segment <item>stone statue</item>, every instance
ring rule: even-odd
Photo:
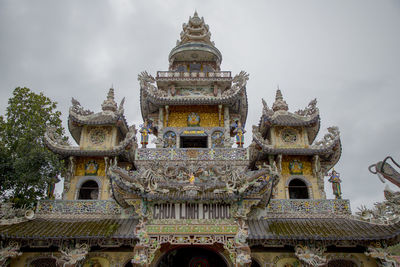
[[[141,136],[141,140],[142,148],[146,148],[147,145],[149,140],[149,136],[152,132],[151,127],[151,123],[149,123],[147,119],[146,119],[143,125],[140,130]]]
[[[237,123],[236,129],[234,131],[236,139],[236,142],[239,148],[242,148],[244,144],[244,133],[246,132],[242,126],[241,122],[239,120]]]
[[[330,177],[328,181],[332,183],[332,187],[333,193],[334,194],[336,199],[342,199],[341,185],[340,184],[341,182],[339,174],[340,175],[339,173],[338,173],[333,169],[331,173],[330,174],[329,173]]]

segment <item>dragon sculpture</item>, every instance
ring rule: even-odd
[[[385,201],[377,203],[375,203],[375,207],[372,209],[368,209],[364,206],[361,206],[356,214],[363,220],[373,222],[387,224],[391,224],[396,223],[400,221],[400,191],[395,192],[391,190],[387,185],[384,191]],[[390,159],[394,165],[400,168],[400,166],[392,157],[388,156],[384,160],[372,165],[368,168],[371,173],[377,174],[383,183],[385,183],[385,179],[389,181],[398,187],[400,187],[400,173],[393,168],[387,161]]]

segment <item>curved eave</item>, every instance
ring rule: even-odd
[[[44,138],[45,144],[48,149],[62,157],[77,156],[94,156],[107,157],[124,156],[129,160],[133,160],[134,152],[132,148],[135,142],[135,138],[124,139],[120,144],[121,145],[116,146],[112,149],[104,150],[83,150],[76,146],[68,146],[60,144],[54,141],[50,138],[46,132]]]
[[[232,94],[226,96],[216,97],[212,96],[208,97],[182,97],[178,96],[170,97],[165,97],[157,96],[145,88],[143,88],[145,97],[142,101],[149,101],[154,104],[162,106],[163,105],[184,105],[197,104],[201,105],[206,104],[232,104],[240,98],[241,94],[245,87],[243,87],[238,90]]]
[[[263,114],[260,119],[259,126],[262,135],[264,136],[270,127],[275,126],[303,127],[306,129],[308,137],[309,144],[313,143],[320,129],[320,118],[319,113],[313,115],[309,117],[303,117],[289,112],[286,114],[279,114],[274,116],[273,114]]]
[[[129,126],[128,125],[125,116],[122,114],[114,114],[116,115],[106,114],[102,113],[102,112],[94,114],[83,116],[85,115],[80,115],[70,110],[68,120],[68,127],[70,132],[72,136],[78,145],[80,142],[80,138],[83,125],[97,126],[104,125],[117,126],[123,136],[125,136],[128,131]],[[103,116],[103,118],[99,119],[100,116]]]
[[[332,152],[331,153],[322,155],[320,156],[321,164],[322,169],[323,173],[326,173],[332,168],[336,165],[339,160],[341,156],[342,149],[341,140],[339,139],[338,141],[332,149],[331,148]]]
[[[264,114],[261,119],[261,123],[265,123],[272,126],[292,126],[297,127],[301,126],[306,127],[312,127],[316,124],[320,124],[320,118],[319,114],[315,114],[314,116],[306,117],[302,117],[292,113],[287,113],[289,114],[280,114],[271,116]]]
[[[244,86],[232,94],[227,96],[217,97],[194,97],[192,98],[175,96],[173,97],[164,97],[156,96],[146,88],[141,87],[140,101],[141,103],[141,110],[143,119],[146,119],[149,114],[156,111],[150,108],[155,107],[162,107],[166,105],[216,105],[220,104],[232,106],[239,101],[238,105],[239,104],[242,108],[242,124],[246,121],[248,109],[246,90]]]
[[[333,154],[337,151],[341,151],[341,145],[340,138],[338,138],[328,146],[317,147],[305,148],[277,148],[272,145],[268,145],[263,142],[264,141],[259,140],[257,136],[253,135],[253,140],[257,145],[261,147],[262,151],[261,153],[269,154],[273,154],[278,155],[276,154],[289,155],[318,155],[329,156]]]
[[[244,126],[245,126],[247,120],[248,110],[248,104],[247,91],[245,86],[243,92],[241,99],[242,102],[240,103],[242,107],[241,108],[241,121]]]

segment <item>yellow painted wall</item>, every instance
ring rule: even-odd
[[[271,128],[271,138],[272,143],[275,147],[284,148],[300,148],[298,147],[304,148],[308,147],[307,133],[304,128],[305,127],[288,127],[276,126]],[[282,134],[285,130],[289,130],[295,132],[297,137],[296,142],[292,143],[288,143],[283,140],[282,138]]]
[[[200,127],[213,127],[224,126],[224,113],[222,108],[221,113],[221,126],[219,123],[218,106],[192,105],[194,106],[169,106],[169,120],[168,127],[186,127],[189,125],[187,123],[188,115],[193,112],[197,113],[200,117]],[[167,127],[165,123],[163,127]],[[164,116],[164,122],[166,121]]]
[[[85,125],[82,130],[80,144],[81,149],[90,150],[110,149],[117,144],[117,128],[112,126],[87,126]],[[104,133],[99,135],[99,136],[103,138],[98,138],[99,142],[95,142],[92,136],[95,131]]]
[[[101,180],[101,191],[99,192],[101,200],[106,200],[110,198],[110,192],[109,181],[106,176],[105,171],[105,162],[104,158],[96,157],[90,157],[86,158],[76,158],[76,165],[75,176],[71,178],[70,185],[70,190],[66,194],[66,200],[75,200],[76,198],[78,189],[77,186],[80,180],[91,176],[85,176],[85,165],[90,161],[95,161],[99,165],[96,177]]]
[[[311,163],[312,159],[311,157],[303,156],[283,156],[281,165],[282,167],[281,177],[277,186],[276,193],[273,198],[280,199],[288,199],[289,197],[287,194],[287,189],[286,185],[288,180],[293,176],[301,176],[305,178],[311,184],[312,192],[312,199],[321,199],[321,195],[318,189],[317,177],[314,176],[312,172],[312,167]],[[292,174],[290,173],[289,164],[294,160],[300,161],[303,165],[303,175]]]

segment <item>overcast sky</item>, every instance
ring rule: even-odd
[[[141,123],[137,74],[146,70],[155,76],[156,70],[168,70],[168,53],[175,45],[184,24],[196,9],[210,27],[212,39],[223,55],[222,70],[230,70],[235,74],[243,70],[251,74],[247,89],[249,108],[246,145],[251,141],[251,125],[258,123],[262,110],[261,98],[265,99],[270,107],[273,102],[278,83],[291,111],[305,107],[311,99],[317,98],[322,122],[319,139],[326,133],[326,128],[333,125],[339,126],[343,148],[341,159],[335,169],[341,173],[343,196],[352,201],[352,210],[356,211],[358,206],[383,200],[383,184],[373,175],[368,172],[367,167],[389,155],[400,161],[400,118],[399,114],[400,88],[400,1],[345,0],[341,1],[231,1],[129,1],[125,0],[101,1],[34,1],[0,0],[0,114],[4,114],[8,99],[15,87],[26,86],[37,92],[41,91],[59,104],[65,127],[71,97],[77,98],[84,107],[98,112],[110,85],[114,86],[118,103],[125,96],[125,111],[128,121],[137,125]],[[325,188],[329,198],[333,198],[331,186],[326,182]]]

